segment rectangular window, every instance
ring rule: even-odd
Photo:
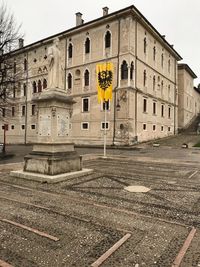
[[[161,108],[161,117],[164,117],[164,105],[162,103]]]
[[[12,117],[16,116],[15,115],[15,107],[12,107]]]
[[[161,131],[165,130],[164,129],[163,125],[162,127],[161,125]]]
[[[16,96],[16,90],[17,89],[13,88],[13,98],[17,97]]]
[[[101,130],[104,130],[105,128],[105,122],[101,122]],[[106,130],[110,129],[109,128],[109,122],[106,122]]]
[[[146,113],[147,111],[147,99],[145,97],[143,100],[143,112]]]
[[[109,101],[102,102],[102,110],[106,110],[104,109],[109,110],[110,110],[110,101],[108,100]]]
[[[82,112],[89,112],[89,97],[85,98],[82,98]]]
[[[26,108],[25,106],[22,106],[22,116],[25,116],[25,112]]]
[[[88,130],[89,128],[89,123],[88,122],[85,122],[81,123],[81,129],[84,130]]]
[[[5,117],[6,113],[6,109],[4,108],[2,108],[2,116]]]
[[[21,125],[21,129],[24,130],[25,129],[25,125]]]
[[[168,129],[169,132],[171,130],[169,126]]]
[[[153,102],[153,115],[156,115],[156,102]]]
[[[2,130],[4,130],[5,126],[4,128],[4,124],[2,127]]]
[[[26,96],[26,93],[27,89],[26,84],[23,84],[23,96]]]
[[[153,131],[157,130],[156,129],[156,125],[153,125]]]
[[[143,124],[143,130],[146,130],[146,124]]]
[[[31,113],[33,117],[35,115],[35,111],[36,107],[35,105],[32,105],[32,113]]]
[[[171,107],[169,107],[168,110],[168,118],[171,118]]]
[[[15,126],[14,128],[14,125],[11,125],[11,129],[14,130]]]
[[[36,127],[35,125],[31,125],[31,128],[32,130],[37,128]]]

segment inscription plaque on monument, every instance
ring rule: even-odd
[[[62,112],[64,113],[59,113],[57,116],[57,128],[58,132],[57,135],[60,136],[68,136],[69,132],[69,115],[66,115],[66,112]]]
[[[42,136],[50,136],[51,134],[51,116],[46,114],[43,114],[39,116],[39,135]]]

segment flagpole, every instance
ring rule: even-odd
[[[104,113],[104,156],[102,157],[106,158],[107,157],[106,154],[106,132],[107,134],[106,129],[106,125],[107,117],[106,119],[107,115],[106,117],[107,114],[106,101],[104,101],[104,108],[105,106]]]

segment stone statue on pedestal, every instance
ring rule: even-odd
[[[54,38],[53,44],[48,50],[48,62],[49,66],[48,73],[48,88],[61,88],[61,83],[63,68],[61,64],[61,55],[59,47],[59,40],[57,37],[55,40]]]

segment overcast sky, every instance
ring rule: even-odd
[[[187,63],[198,77],[200,74],[200,0],[126,0],[44,0],[0,0],[0,4],[3,1],[15,16],[17,22],[22,24],[22,31],[25,35],[25,45],[26,45],[75,26],[75,13],[80,11],[83,15],[83,19],[87,22],[102,16],[102,7],[107,6],[109,7],[109,13],[116,11],[120,9],[134,4],[140,11],[162,35],[166,35],[166,39],[170,44],[174,44],[175,49],[183,58],[182,63]],[[194,81],[196,86],[200,82],[200,77]]]

